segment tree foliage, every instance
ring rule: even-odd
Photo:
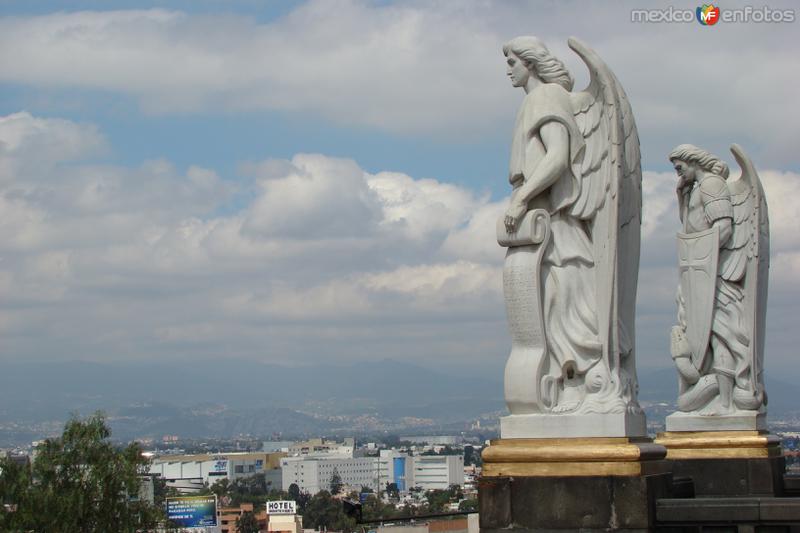
[[[142,456],[140,447],[135,442],[119,450],[109,441],[110,431],[103,416],[99,413],[84,420],[73,418],[67,423],[61,437],[46,440],[38,446],[36,459],[30,467],[5,460],[0,465],[0,498],[6,503],[16,506],[16,512],[0,513],[0,531],[28,530],[70,533],[129,532],[155,527],[161,512],[148,502],[139,500],[142,475],[146,473],[148,460]]]
[[[345,515],[340,501],[332,497],[331,493],[323,490],[313,496],[305,507],[303,514],[303,522],[304,528],[307,528],[320,530],[324,528],[330,530],[349,532],[355,529],[355,521],[351,518]]]
[[[364,500],[362,504],[362,516],[365,521],[382,519],[383,518],[389,518],[398,515],[398,511],[394,504],[390,503],[385,503],[374,494],[369,494]]]
[[[482,459],[480,451],[474,447],[470,445],[466,445],[464,448],[464,466],[470,465],[481,466],[482,464]]]
[[[463,511],[478,512],[478,499],[465,499],[460,502],[458,509],[459,511]]]
[[[299,487],[296,483],[291,483],[286,494],[287,498],[279,498],[282,499],[288,499],[296,502],[299,514],[304,514],[306,507],[311,499],[311,497],[309,493],[305,491],[301,491]]]
[[[301,492],[299,486],[295,483],[291,483],[293,484],[290,484],[287,491],[289,499],[293,500],[297,502]]]
[[[342,479],[336,467],[334,467],[331,477],[330,482],[330,492],[332,495],[336,495],[340,493],[342,489],[343,485]]]
[[[237,533],[259,533],[260,529],[259,526],[258,521],[253,513],[249,511],[245,511],[236,521]]]
[[[393,482],[386,482],[386,492],[389,497],[395,500],[399,500],[399,489],[397,484]]]

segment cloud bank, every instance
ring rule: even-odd
[[[502,298],[501,278],[503,251],[494,241],[494,221],[503,212],[505,201],[496,202],[463,186],[386,171],[370,175],[354,161],[317,154],[297,154],[290,160],[268,160],[243,166],[249,177],[244,183],[227,180],[209,169],[192,166],[180,170],[164,160],[146,161],[134,167],[93,164],[92,156],[109,147],[101,131],[90,125],[20,113],[0,117],[0,209],[0,326],[4,358],[87,359],[186,357],[240,357],[294,364],[388,356],[423,362],[455,363],[500,368],[509,348]],[[676,209],[673,174],[645,172],[642,267],[638,311],[640,364],[644,367],[669,365],[667,332],[674,319]],[[779,369],[793,364],[790,334],[784,330],[800,292],[800,250],[794,198],[800,197],[800,174],[763,169],[761,175],[770,204],[773,244],[768,358]],[[243,189],[254,191],[234,208],[219,209]]]
[[[798,171],[794,142],[800,135],[800,107],[792,104],[800,73],[795,64],[799,46],[793,24],[721,24],[706,28],[696,24],[647,24],[631,22],[631,10],[643,7],[637,2],[616,3],[613,7],[599,4],[491,2],[423,2],[383,3],[313,0],[297,6],[286,15],[266,22],[232,14],[195,14],[163,9],[60,13],[0,18],[0,81],[38,88],[100,91],[133,97],[145,111],[154,114],[238,112],[282,112],[324,119],[341,126],[374,128],[389,133],[459,141],[507,131],[519,98],[506,81],[500,45],[514,35],[538,33],[576,74],[579,89],[587,82],[586,68],[566,46],[566,37],[575,34],[595,48],[612,67],[628,91],[640,125],[646,168],[665,168],[663,157],[678,141],[702,144],[704,139],[714,139],[713,151],[720,152],[734,140],[778,167]]]

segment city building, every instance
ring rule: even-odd
[[[376,533],[479,533],[478,514],[474,513],[460,519],[419,521],[413,524],[380,525],[375,529]]]
[[[296,484],[301,490],[314,494],[322,490],[330,490],[331,482],[334,473],[338,473],[342,484],[354,488],[367,487],[376,491],[378,487],[378,459],[374,457],[340,458],[301,456],[299,457],[286,457],[281,459],[282,487],[287,488],[292,484]]]
[[[294,444],[294,441],[263,441],[261,451],[269,453],[272,452],[279,452],[283,451],[288,453],[289,448]]]
[[[438,489],[443,490],[454,484],[463,485],[464,481],[463,460],[463,455],[422,455],[413,457],[413,486],[422,488],[424,491]]]
[[[255,512],[253,503],[243,503],[237,507],[219,507],[217,510],[217,522],[221,533],[237,533],[236,521],[246,512],[253,513],[258,523],[260,531],[266,530],[268,517],[265,511]]]
[[[288,514],[284,515],[280,514],[270,514],[268,520],[267,531],[273,533],[303,533],[302,518],[300,515],[292,514]]]
[[[288,456],[295,456],[332,457],[351,458],[354,456],[355,442],[354,438],[345,438],[341,443],[320,438],[316,438],[307,441],[295,443],[288,447]]]
[[[282,489],[282,477],[280,473],[280,460],[286,453],[243,452],[239,453],[176,455],[170,455],[153,458],[149,470],[150,474],[157,475],[166,480],[168,486],[184,493],[189,493],[202,489],[204,485],[212,485],[218,480],[226,478],[230,481],[257,474],[264,474],[270,487],[278,490]]]
[[[414,458],[409,456],[407,453],[394,450],[381,450],[379,458],[379,477],[376,484],[383,489],[389,484],[394,483],[397,487],[398,491],[402,493],[413,487],[413,470]]]
[[[441,445],[442,446],[446,445],[453,446],[462,444],[464,441],[463,437],[459,436],[440,436],[402,436],[398,438],[402,442],[409,442],[413,444]]]
[[[295,483],[301,490],[314,494],[322,490],[329,490],[334,471],[339,474],[342,484],[354,489],[367,488],[377,491],[386,489],[387,484],[395,483],[401,494],[416,486],[423,490],[446,489],[451,485],[464,485],[463,455],[425,455],[411,456],[406,453],[395,450],[381,450],[378,457],[337,458],[304,456],[296,457],[284,457],[281,461],[282,484],[285,489]]]

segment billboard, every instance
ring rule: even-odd
[[[295,501],[267,501],[267,515],[292,515],[296,514],[296,505]]]
[[[185,528],[217,526],[217,505],[216,496],[212,495],[208,496],[178,497],[169,497],[166,499],[167,509],[167,519],[172,522],[175,526]]]

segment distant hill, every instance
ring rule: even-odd
[[[266,405],[296,406],[306,400],[346,400],[345,405],[355,399],[359,403],[394,406],[400,401],[412,407],[449,398],[492,397],[502,393],[502,386],[482,379],[458,378],[407,363],[388,360],[347,365],[320,365],[309,367],[286,367],[247,361],[222,360],[218,362],[201,361],[185,363],[161,362],[143,364],[70,362],[48,363],[6,363],[0,376],[0,407],[4,411],[13,410],[20,414],[28,413],[48,416],[62,412],[68,406],[72,408],[93,408],[126,405],[132,402],[162,402],[178,406],[186,406],[204,402],[222,403],[234,407],[250,407]]]
[[[481,377],[458,377],[410,363],[391,360],[373,361],[355,364],[290,367],[247,361],[214,361],[135,363],[97,363],[77,362],[4,364],[0,377],[0,446],[40,437],[74,412],[85,414],[99,409],[108,412],[115,436],[122,439],[173,434],[189,437],[228,437],[240,434],[267,435],[274,433],[308,435],[341,431],[353,433],[383,431],[459,431],[476,419],[495,420],[505,409],[500,380]],[[678,384],[674,368],[639,372],[640,400],[647,406],[649,420],[661,419],[673,409]],[[798,386],[767,377],[770,418],[798,413]]]
[[[6,364],[0,374],[0,423],[23,422],[26,428],[38,422],[66,419],[72,411],[84,414],[100,409],[108,412],[116,437],[127,438],[133,436],[175,434],[194,437],[217,436],[223,437],[239,434],[267,435],[275,432],[299,434],[329,431],[341,428],[356,430],[351,419],[369,415],[370,429],[401,428],[413,423],[402,420],[418,418],[425,424],[450,424],[473,420],[482,414],[503,409],[502,384],[484,379],[456,377],[408,363],[388,360],[345,365],[319,365],[311,367],[286,367],[247,361],[224,360],[217,362],[98,363],[76,362]],[[32,432],[19,430],[27,441]],[[0,441],[8,440],[0,430]]]

